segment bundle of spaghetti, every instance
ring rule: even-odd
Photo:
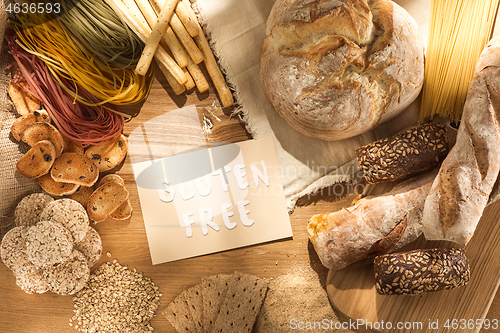
[[[124,117],[118,114],[120,111],[117,105],[106,104],[97,106],[89,106],[74,100],[70,93],[54,81],[49,69],[42,60],[20,48],[14,33],[7,33],[6,37],[12,55],[16,61],[23,76],[27,83],[27,90],[41,101],[58,129],[66,136],[84,147],[104,143],[114,139],[122,133],[124,122]],[[80,94],[92,101],[97,103],[97,98],[80,87]],[[74,85],[67,80],[63,79],[68,88]]]
[[[66,14],[56,18],[66,30],[70,31],[75,42],[81,44],[100,59],[119,68],[135,68],[143,50],[144,44],[140,39],[114,11],[113,9],[102,0],[67,0],[62,3]],[[72,9],[67,10],[68,7]]]
[[[63,79],[69,80],[75,88],[80,86],[96,97],[99,101],[93,102],[85,98],[76,91],[73,95],[75,99],[89,106],[95,106],[109,103],[119,105],[135,104],[144,100],[149,93],[154,77],[154,73],[152,69],[144,76],[136,74],[132,68],[120,68],[104,62],[75,42],[57,20],[47,20],[41,13],[17,15],[17,21],[10,21],[18,37],[17,43],[28,52],[37,56],[47,65],[55,81],[64,88]]]
[[[428,42],[426,56],[422,102],[420,113],[420,121],[424,122],[427,118],[431,119],[436,115],[449,118],[455,122],[459,121],[461,117],[464,103],[479,55],[490,38],[499,0],[432,0]]]

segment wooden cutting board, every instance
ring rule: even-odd
[[[327,280],[327,289],[330,300],[337,309],[354,321],[358,320],[371,323],[368,328],[377,328],[382,332],[400,332],[404,330],[395,328],[398,322],[413,328],[404,331],[463,332],[479,332],[481,327],[478,322],[485,317],[499,285],[500,267],[500,201],[487,207],[472,239],[466,247],[471,269],[471,276],[469,284],[465,287],[449,291],[443,291],[414,296],[386,296],[378,295],[374,285],[373,260],[367,260],[353,265],[339,271],[330,271]],[[445,242],[429,242],[422,239],[404,248],[407,250],[419,248],[447,247],[451,244]],[[500,322],[496,319],[488,319],[484,324],[484,328],[493,331],[500,329]]]

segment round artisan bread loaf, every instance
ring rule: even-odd
[[[261,57],[260,78],[265,92],[274,108],[289,125],[302,135],[322,140],[333,141],[348,138],[363,133],[396,116],[417,97],[422,87],[424,70],[424,53],[416,22],[405,10],[393,2],[385,0],[277,0],[266,23],[266,36]]]
[[[382,255],[375,258],[374,263],[374,268],[377,293],[385,295],[416,295],[424,292],[446,290],[464,286],[468,284],[470,276],[470,269],[467,256],[465,250],[458,248],[435,248],[433,249],[425,249],[406,252]]]

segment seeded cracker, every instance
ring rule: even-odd
[[[58,223],[47,221],[42,221],[28,229],[26,237],[26,252],[29,260],[37,267],[41,268],[62,263],[69,257],[73,249],[73,244],[72,237],[69,231],[60,224]]]
[[[120,265],[115,259],[112,263],[104,263],[90,274],[90,278],[86,286],[73,297],[75,314],[69,323],[80,332],[98,332],[140,333],[153,331],[150,322],[158,307],[161,295],[156,285],[147,277],[136,271]]]
[[[90,227],[90,228],[83,240],[76,244],[75,243],[75,248],[84,254],[87,259],[89,267],[92,267],[99,259],[102,253],[102,244],[100,236],[94,228]]]
[[[211,332],[212,328],[214,324],[220,309],[222,303],[229,288],[229,280],[233,277],[230,275],[219,275],[213,276],[204,277],[202,281],[203,307],[203,327],[206,332]]]
[[[255,321],[267,292],[268,284],[266,280],[245,274],[235,272],[233,279],[229,282],[229,288],[214,325],[212,332],[221,333],[245,332],[249,333],[252,331]]]
[[[203,303],[202,288],[201,283],[197,285],[188,289],[185,295],[185,299],[191,315],[193,321],[196,329],[194,332],[204,333],[203,326]]]
[[[88,216],[86,210],[81,204],[74,200],[65,198],[67,199],[62,199],[56,200],[48,204],[43,211],[40,217],[43,220],[59,223],[69,230],[75,243],[81,242],[86,235],[90,228]]]
[[[51,291],[60,295],[70,295],[74,294],[83,288],[89,279],[90,270],[85,257],[80,251],[74,250],[66,262],[55,266],[44,269],[42,274],[48,285]]]
[[[194,319],[191,314],[188,304],[186,300],[186,296],[187,290],[184,290],[170,303],[164,313],[167,319],[174,327],[178,332],[188,332],[193,333],[198,332],[196,324]]]

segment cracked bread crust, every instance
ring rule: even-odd
[[[266,39],[263,46],[260,75],[264,90],[274,108],[289,125],[302,135],[326,141],[342,140],[363,133],[392,118],[405,109],[419,94],[423,83],[424,63],[423,45],[418,34],[417,24],[405,10],[390,1],[382,0],[323,1],[281,0],[276,2],[266,24]]]

